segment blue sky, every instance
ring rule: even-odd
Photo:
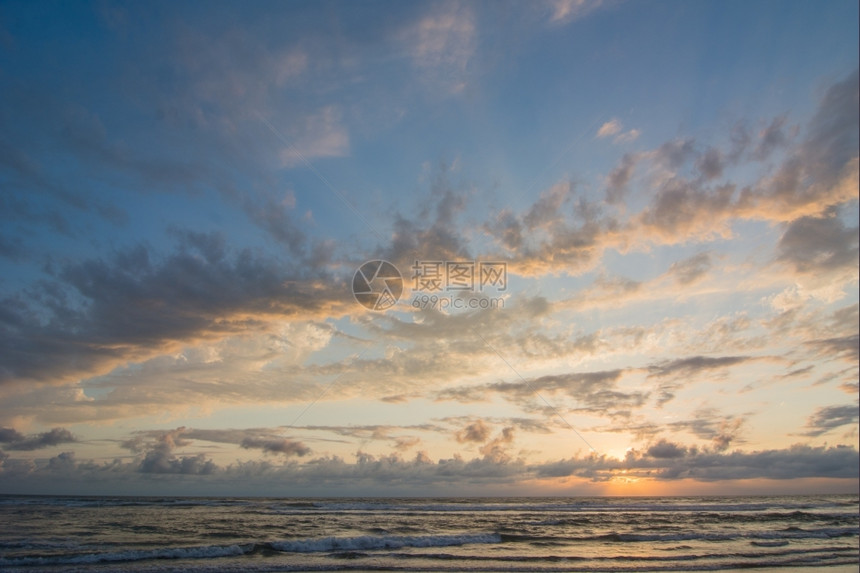
[[[0,3],[0,491],[305,495],[449,494],[598,495],[858,490],[858,9],[855,2],[631,2],[558,0],[542,2],[360,2]],[[414,288],[414,263],[505,264],[507,283],[436,291]],[[355,270],[372,259],[390,261],[402,275],[404,290],[395,305],[368,311],[351,293]]]

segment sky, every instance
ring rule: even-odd
[[[858,2],[584,0],[453,2],[335,1],[307,2],[3,2],[0,18],[0,493],[283,496],[474,495],[712,495],[858,492]]]

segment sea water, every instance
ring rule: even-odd
[[[857,571],[860,512],[857,495],[826,496],[627,498],[471,498],[347,499],[81,497],[0,496],[0,570],[41,571],[375,571],[723,571],[752,568]]]

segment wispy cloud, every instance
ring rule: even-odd
[[[548,2],[550,10],[549,23],[556,25],[563,25],[581,18],[585,16],[608,3],[603,0],[551,0]]]
[[[407,47],[414,65],[424,81],[443,87],[445,91],[456,92],[462,91],[468,83],[470,63],[475,53],[477,40],[475,18],[468,4],[462,4],[455,2],[434,4],[417,22],[407,27],[402,33],[402,41]]]

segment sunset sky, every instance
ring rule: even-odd
[[[858,491],[858,4],[856,0],[800,1],[268,2],[3,2],[0,14],[0,493],[299,495],[656,495]],[[388,260],[403,278],[398,303],[367,310],[353,296],[354,274],[367,261]],[[377,277],[368,284],[374,293],[399,281]]]

